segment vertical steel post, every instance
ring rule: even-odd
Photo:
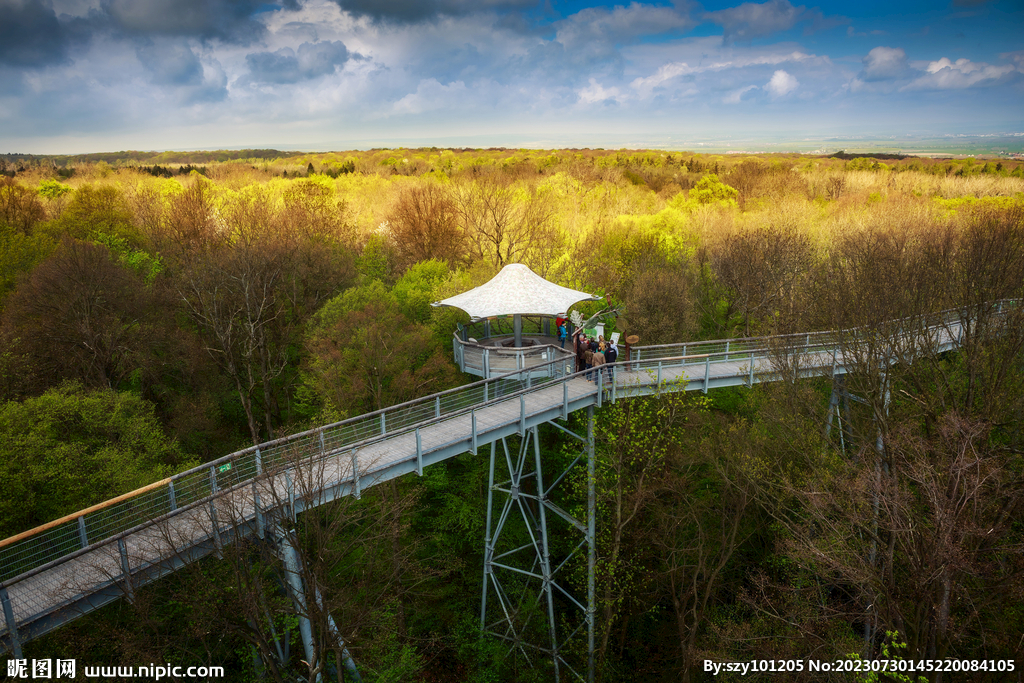
[[[85,548],[89,546],[85,521],[84,516],[79,516],[77,519],[78,526],[78,530],[81,548]]]
[[[542,555],[540,559],[543,582],[543,590],[546,595],[552,654],[556,683],[560,681],[559,655],[554,610],[548,531],[546,521],[546,494],[543,488],[543,480],[540,447],[537,426],[531,429],[534,446],[537,492]]]
[[[587,525],[588,563],[587,591],[588,589],[587,616],[588,640],[588,683],[594,683],[595,677],[595,623],[596,601],[595,578],[596,554],[596,470],[594,440],[594,409],[591,405],[587,410],[587,438],[588,480]]]
[[[125,591],[130,601],[134,601],[134,597],[129,560],[127,553],[126,545],[123,537],[118,539],[117,543]]]
[[[216,549],[216,554],[219,560],[222,558],[223,547],[219,532],[219,526],[216,508],[215,499],[211,498],[209,505],[209,512],[211,520],[212,529],[212,533]],[[216,470],[212,465],[209,469],[210,474],[211,496],[219,490],[217,483]]]
[[[483,576],[483,582],[480,621],[481,632],[486,628],[486,615],[488,586],[492,569],[493,543],[491,535],[492,525],[492,516],[496,443],[492,441],[490,445],[490,453],[489,474],[487,494],[487,504]]]

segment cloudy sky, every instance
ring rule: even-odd
[[[1020,0],[865,0],[796,5],[789,0],[742,2],[719,0],[606,4],[568,0],[0,0],[0,152],[42,153],[232,147],[348,148],[393,145],[616,146],[625,139],[779,138],[1016,132],[1024,129],[1024,3]]]

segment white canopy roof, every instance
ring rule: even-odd
[[[566,313],[571,305],[582,300],[600,300],[590,294],[560,286],[543,279],[523,264],[508,264],[487,283],[468,291],[433,304],[435,306],[451,306],[465,310],[473,319],[507,315],[539,315],[554,316]]]

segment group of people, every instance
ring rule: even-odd
[[[617,345],[613,342],[605,340],[603,335],[599,335],[596,339],[588,338],[581,330],[574,335],[577,361],[577,371],[588,371],[586,377],[592,381],[597,381],[598,373],[602,372],[602,366],[616,362],[618,355]],[[610,368],[603,369],[606,374],[606,379],[610,380],[611,376]]]

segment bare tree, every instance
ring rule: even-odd
[[[467,255],[467,242],[465,230],[458,207],[447,189],[432,183],[406,190],[401,196],[389,215],[388,221],[396,253],[403,269],[422,261],[432,259],[443,261],[452,267],[465,262]]]
[[[541,258],[552,244],[554,211],[547,198],[534,189],[521,184],[511,185],[503,183],[501,179],[493,176],[457,187],[456,200],[476,258],[489,261],[499,268],[510,263],[524,263],[535,266],[543,274],[546,269],[545,259]]]
[[[731,306],[740,315],[740,327],[744,336],[750,336],[754,329],[777,330],[779,315],[791,320],[796,312],[801,280],[809,273],[813,254],[808,238],[793,223],[777,222],[760,227],[750,228],[732,233],[715,246],[712,253],[715,274],[725,287]]]

